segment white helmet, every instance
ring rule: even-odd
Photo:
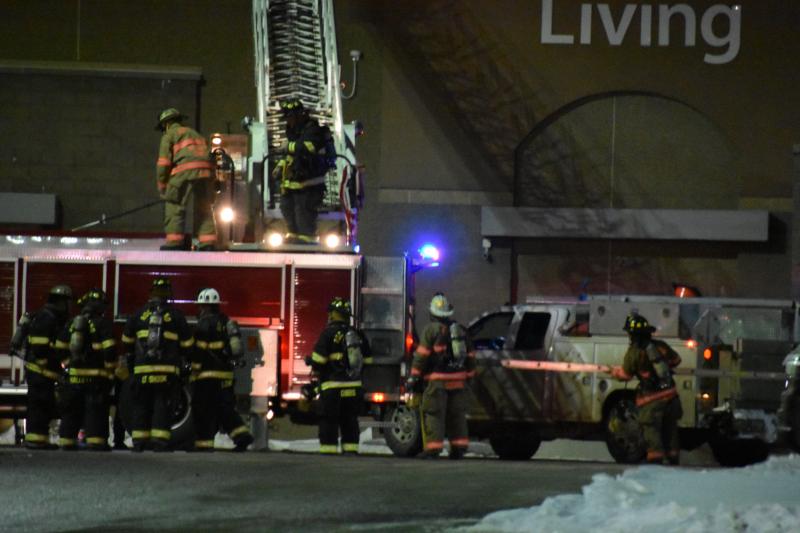
[[[432,299],[430,305],[430,313],[434,316],[442,318],[450,317],[453,313],[454,309],[443,293],[436,293]]]
[[[198,295],[196,303],[199,304],[220,304],[220,296],[218,292],[213,288],[206,288],[202,289]]]

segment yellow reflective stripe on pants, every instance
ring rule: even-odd
[[[177,374],[179,373],[178,368],[174,365],[140,365],[134,367],[134,374],[162,373],[172,373]]]
[[[130,337],[126,335],[123,334],[121,338],[122,342],[126,344],[130,344],[134,343],[136,339],[134,337]]]
[[[196,440],[194,444],[195,448],[204,449],[210,449],[214,448],[214,441],[212,440]]]
[[[58,440],[58,445],[62,447],[69,447],[74,446],[78,443],[76,439],[60,437]]]
[[[342,446],[344,452],[358,452],[358,443],[343,443]]]
[[[59,349],[68,349],[69,347],[69,343],[64,341],[56,340],[54,344],[54,348]]]
[[[167,430],[157,429],[151,429],[150,436],[155,439],[168,440],[171,438],[171,431]]]
[[[218,349],[223,349],[225,345],[224,341],[217,341],[209,342],[198,340],[196,340],[195,344],[198,348],[203,349],[209,349],[213,350]]]
[[[180,346],[184,348],[188,348],[193,346],[195,343],[195,339],[192,337],[188,339],[180,342]]]
[[[361,387],[363,382],[359,381],[348,381],[346,382],[330,381],[322,383],[321,390],[327,390],[335,388],[348,388]]]
[[[101,437],[90,437],[86,438],[86,444],[96,445],[100,445],[107,444],[107,438]]]
[[[322,454],[338,454],[338,446],[336,445],[325,445],[321,444],[320,447],[319,452]]]
[[[33,433],[26,433],[25,437],[25,441],[27,442],[42,443],[49,442],[49,435]]]
[[[148,430],[135,430],[131,432],[132,439],[141,440],[145,440],[150,438],[152,433]]]
[[[29,344],[34,345],[49,345],[50,341],[49,337],[37,336],[29,336],[28,339]]]
[[[194,379],[215,379],[232,380],[234,376],[232,371],[203,371],[196,375]]]
[[[328,359],[324,356],[316,352],[312,352],[312,361],[316,362],[320,364],[326,364]]]
[[[61,376],[57,373],[46,369],[34,363],[30,362],[25,362],[25,368],[29,371],[39,374],[52,380],[59,380]]]
[[[337,352],[330,354],[329,359],[332,361],[338,361],[343,359],[343,353],[341,352]]]
[[[69,368],[69,376],[73,376],[78,377],[82,376],[87,377],[101,377],[109,379],[113,377],[104,369],[75,368]]]
[[[163,334],[164,338],[170,340],[178,340],[178,334],[170,331],[164,331]]]
[[[245,433],[249,433],[249,429],[245,426],[241,425],[230,432],[229,436],[232,438]]]

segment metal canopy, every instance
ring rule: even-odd
[[[679,209],[615,209],[482,207],[481,218],[481,232],[483,237],[528,238],[627,239],[711,241],[751,242],[763,242],[768,240],[769,212],[765,210],[701,210]]]

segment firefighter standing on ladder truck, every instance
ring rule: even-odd
[[[281,103],[281,109],[286,119],[286,134],[288,142],[286,149],[286,156],[278,162],[272,172],[272,178],[280,183],[280,208],[287,226],[286,243],[312,244],[317,242],[317,210],[322,203],[325,191],[325,180],[329,167],[328,158],[336,156],[326,152],[332,148],[330,130],[310,117],[302,102],[298,99],[292,99]]]
[[[133,422],[131,432],[133,443],[133,451],[142,452],[148,443],[156,451],[169,451],[173,413],[171,409],[171,402],[181,384],[179,379],[185,362],[189,357],[194,341],[191,331],[182,312],[167,302],[172,295],[171,282],[165,278],[156,278],[153,282],[148,303],[128,319],[123,332],[122,340],[127,352],[127,363],[132,375]]]
[[[413,394],[409,403],[414,408],[418,402],[415,393],[422,381],[426,383],[421,401],[420,410],[423,444],[422,458],[438,456],[443,448],[445,435],[450,443],[449,459],[461,459],[466,452],[469,442],[466,416],[469,402],[467,381],[475,375],[475,355],[469,342],[464,328],[450,318],[454,311],[444,294],[438,293],[432,298],[430,306],[431,322],[424,330],[414,354],[410,376],[407,382],[407,389]]]
[[[11,353],[25,359],[28,387],[27,400],[25,446],[31,449],[53,449],[57,447],[49,442],[49,421],[58,417],[55,392],[56,384],[63,379],[63,368],[55,350],[69,346],[57,339],[68,318],[70,302],[72,298],[72,289],[66,285],[55,285],[49,292],[46,303],[42,308],[31,314],[25,313],[21,318],[11,342]]]
[[[363,401],[362,380],[363,365],[372,363],[369,345],[364,335],[349,324],[352,310],[349,302],[339,297],[334,297],[328,307],[329,321],[316,343],[312,355],[306,361],[319,378],[319,383],[322,412],[319,423],[320,454],[338,454],[339,433],[341,429],[342,452],[346,454],[357,454],[360,434],[358,420]]]
[[[161,250],[190,250],[185,233],[185,221],[187,206],[191,198],[193,202],[194,231],[199,242],[198,251],[214,251],[217,238],[213,210],[213,205],[216,193],[213,182],[213,167],[205,139],[195,130],[180,124],[186,117],[173,107],[160,112],[156,129],[163,132],[160,143],[157,165],[157,186],[160,194],[165,203],[164,227],[167,239]]]
[[[63,394],[63,412],[59,432],[59,446],[64,450],[75,450],[78,446],[78,433],[81,428],[85,429],[87,449],[98,451],[111,451],[108,442],[110,392],[117,360],[111,321],[104,316],[108,301],[105,291],[93,287],[76,302],[81,308],[80,312],[60,334],[58,353],[68,371]]]
[[[680,364],[681,360],[680,356],[664,342],[652,339],[651,335],[655,330],[642,315],[634,313],[627,317],[624,327],[630,338],[630,346],[625,355],[623,365],[611,368],[612,377],[626,381],[637,377],[639,381],[636,399],[639,420],[647,447],[647,462],[655,464],[667,463],[674,465],[679,464],[680,444],[678,438],[677,424],[682,415],[682,408],[671,370]]]
[[[234,451],[245,451],[253,441],[252,435],[235,409],[234,382],[234,366],[245,354],[238,324],[220,312],[220,295],[213,287],[200,290],[196,302],[200,307],[197,324],[194,329],[195,347],[192,359],[192,383],[193,412],[196,435],[194,446],[195,451],[214,451],[214,437],[220,427],[231,437],[235,445]]]

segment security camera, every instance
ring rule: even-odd
[[[482,253],[483,257],[487,262],[491,263],[493,260],[491,253],[492,244],[491,240],[487,238],[482,238]]]
[[[352,61],[356,62],[360,60],[362,57],[362,52],[358,50],[351,50],[350,52],[350,56],[352,60]]]

